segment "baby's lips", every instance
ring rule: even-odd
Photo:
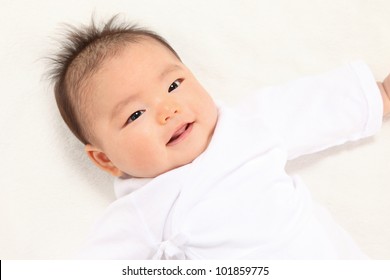
[[[168,145],[175,142],[175,140],[179,139],[190,127],[193,123],[185,123],[178,126],[178,127],[173,134],[167,143],[167,145]]]

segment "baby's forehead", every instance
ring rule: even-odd
[[[114,49],[113,55],[120,55],[124,52],[122,51],[130,50],[136,48],[140,46],[145,50],[149,52],[154,52],[163,50],[167,51],[180,60],[180,59],[176,52],[167,44],[154,38],[146,36],[139,36],[136,40],[132,40],[121,42],[123,43],[116,46],[112,46],[115,48]]]
[[[168,56],[177,64],[182,64],[181,60],[174,51],[160,42],[153,38],[143,37],[136,41],[132,42],[127,42],[119,46],[115,46],[113,50],[107,51],[104,56],[98,66],[97,64],[91,76],[91,77],[102,70],[107,70],[110,66],[113,60],[121,61],[130,55],[131,56],[132,66],[135,68],[139,68],[143,67],[145,63],[150,63],[150,61],[146,61],[138,59],[140,56],[149,57],[154,57],[154,61],[158,61],[162,64],[167,60],[163,60]]]

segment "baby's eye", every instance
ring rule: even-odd
[[[128,124],[134,121],[140,117],[145,111],[146,110],[141,110],[134,112],[128,119],[126,122],[126,124]]]
[[[178,79],[179,80],[175,80],[169,87],[168,92],[170,92],[174,90],[178,87],[179,87],[182,81]]]

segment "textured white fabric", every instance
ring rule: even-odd
[[[218,123],[213,138],[207,150],[191,163],[166,173],[151,180],[129,179],[125,180],[119,179],[115,182],[115,191],[118,198],[108,209],[96,226],[78,257],[104,259],[257,259],[322,259],[361,258],[365,257],[347,234],[333,222],[329,214],[313,202],[306,187],[298,177],[288,175],[284,170],[287,160],[333,146],[372,135],[380,128],[382,119],[382,103],[378,89],[368,67],[363,62],[358,62],[322,75],[300,79],[284,86],[270,88],[257,92],[250,98],[235,108],[220,107]]]

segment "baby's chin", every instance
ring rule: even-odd
[[[182,167],[191,163],[198,157],[196,155],[195,157],[168,167],[157,169],[159,170],[140,170],[139,172],[127,173],[122,171],[122,175],[118,177],[122,179],[139,178],[155,178],[161,175],[169,172]]]

